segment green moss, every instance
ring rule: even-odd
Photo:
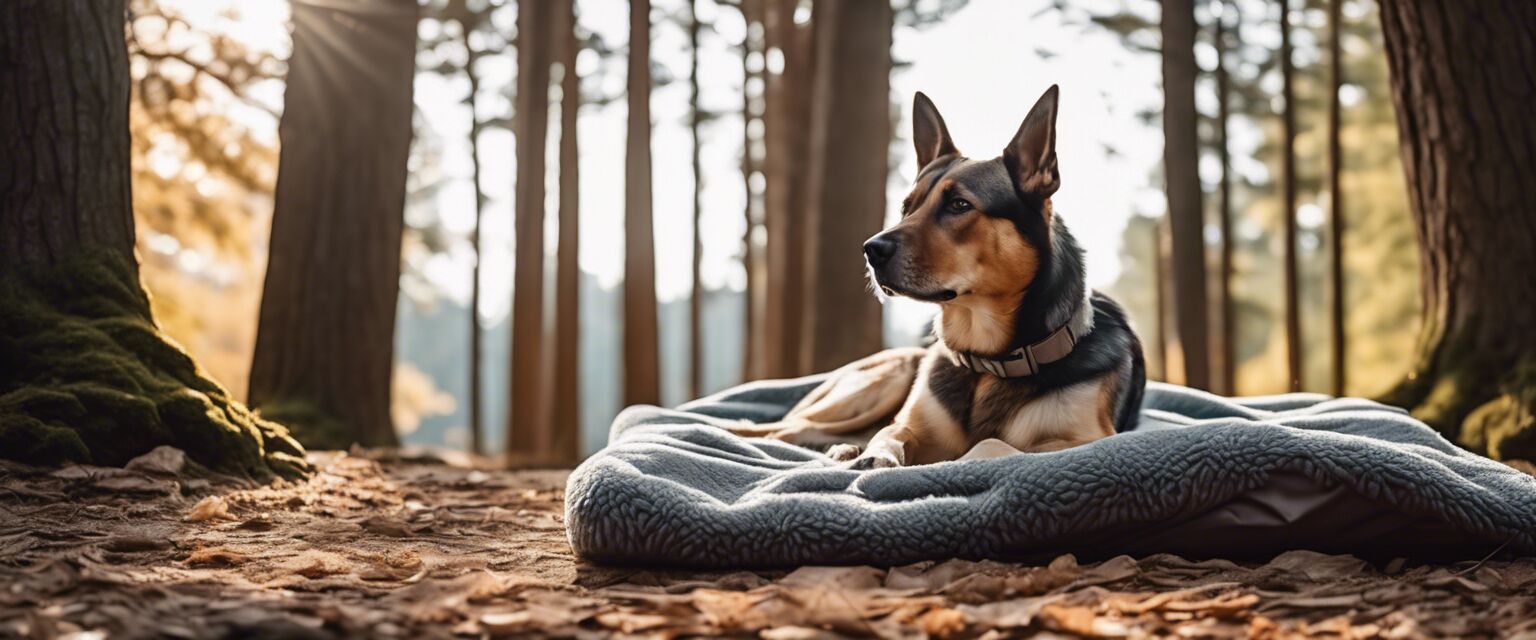
[[[283,426],[261,419],[203,373],[194,360],[162,334],[151,319],[148,296],[134,277],[136,270],[123,256],[108,255],[79,258],[47,269],[0,274],[0,368],[0,456],[37,464],[84,463],[117,466],[160,445],[174,445],[202,464],[215,470],[260,479],[306,473],[303,450]]]
[[[287,426],[295,439],[312,449],[348,449],[356,440],[355,435],[348,429],[343,421],[328,413],[312,403],[298,400],[264,403],[259,410],[259,415]]]

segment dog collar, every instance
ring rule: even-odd
[[[955,363],[976,372],[1004,378],[1020,378],[1038,374],[1041,365],[1052,363],[1064,359],[1071,353],[1083,334],[1076,333],[1072,327],[1078,320],[1075,313],[1073,318],[1043,339],[1012,351],[996,359],[983,357],[970,352],[952,351]],[[1091,314],[1091,308],[1084,304],[1084,310]]]

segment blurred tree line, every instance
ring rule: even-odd
[[[394,396],[442,405],[419,376],[395,372],[396,311],[417,259],[440,248],[444,231],[429,220],[406,223],[405,203],[436,188],[431,173],[410,158],[432,155],[413,118],[413,84],[421,67],[468,78],[477,212],[472,242],[477,251],[487,180],[511,180],[516,189],[514,274],[506,422],[501,428],[513,464],[566,464],[578,458],[586,288],[576,260],[579,220],[576,124],[581,105],[623,99],[629,112],[624,154],[625,264],[619,322],[623,403],[660,403],[662,309],[656,297],[650,90],[675,76],[649,55],[653,26],[686,29],[697,67],[701,0],[687,0],[685,12],[655,12],[647,0],[629,1],[628,50],[615,50],[582,29],[573,3],[478,0],[292,0],[292,52],[252,49],[228,31],[198,31],[154,0],[20,0],[0,7],[0,32],[34,34],[0,41],[6,84],[29,89],[0,94],[0,144],[13,150],[0,203],[0,299],[11,312],[0,320],[0,452],[30,460],[120,463],[159,444],[178,444],[205,465],[259,477],[303,472],[302,450],[283,426],[251,411],[215,379],[247,388],[246,400],[317,446],[398,444]],[[1090,13],[1062,2],[1056,7],[1162,57],[1167,97],[1160,114],[1166,138],[1167,215],[1127,225],[1125,278],[1114,287],[1150,326],[1153,367],[1167,378],[1230,393],[1335,388],[1368,393],[1407,370],[1384,394],[1470,447],[1499,457],[1530,456],[1536,374],[1531,257],[1536,251],[1527,156],[1536,143],[1527,94],[1536,6],[1508,0],[1485,7],[1348,0],[1122,2],[1114,13]],[[881,227],[890,176],[892,29],[934,23],[962,1],[734,0],[747,28],[741,42],[745,274],[741,378],[784,377],[828,369],[881,348],[880,307],[865,289],[856,245]],[[660,229],[668,242],[692,239],[694,290],[688,309],[689,395],[700,393],[704,291],[700,290],[697,196],[693,230]],[[625,55],[624,91],[607,97],[586,91],[573,69],[582,49]],[[486,451],[480,315],[470,311],[471,447]],[[517,176],[482,176],[480,146],[489,129],[510,129],[516,142]],[[503,93],[481,90],[482,61],[513,56],[515,82]],[[708,119],[691,72],[694,190],[699,190],[699,126]],[[552,252],[543,229],[552,172],[558,230]],[[184,336],[205,364],[189,358],[169,336]],[[472,299],[477,310],[483,276],[477,262]],[[64,50],[73,42],[99,43],[78,56]]]
[[[1278,4],[1220,0],[1197,4],[1200,89],[1200,181],[1205,197],[1202,229],[1228,231],[1203,234],[1210,277],[1213,387],[1240,394],[1274,393],[1288,390],[1287,340],[1282,253],[1286,210],[1283,191],[1284,111],[1277,46]],[[1384,393],[1410,367],[1419,324],[1419,269],[1414,227],[1407,200],[1376,2],[1340,1],[1342,12],[1342,178],[1344,359],[1348,373],[1342,392],[1356,396]],[[1335,241],[1327,224],[1329,199],[1326,113],[1329,91],[1327,1],[1296,3],[1294,88],[1297,226],[1299,313],[1303,369],[1298,385],[1308,390],[1335,392],[1329,248]],[[1158,311],[1154,294],[1171,298],[1171,278],[1161,277],[1169,251],[1164,218],[1140,216],[1128,224],[1123,241],[1125,266],[1111,291],[1148,322],[1149,346],[1172,341],[1167,349],[1148,348],[1152,370],[1167,379],[1182,380],[1182,359],[1175,330],[1161,326],[1173,310]],[[1113,14],[1079,14],[1083,22],[1118,33],[1129,45],[1156,49],[1157,3],[1138,3]],[[1225,299],[1221,279],[1223,246],[1230,242],[1230,299]],[[1259,131],[1259,139],[1224,143],[1223,128]],[[1225,74],[1227,122],[1221,119],[1218,74]],[[1219,160],[1224,146],[1234,147],[1226,164]],[[1226,328],[1223,305],[1231,305],[1231,326]],[[1230,353],[1232,369],[1224,372],[1223,354]],[[1224,211],[1222,189],[1229,190]],[[1146,113],[1152,123],[1160,114]]]

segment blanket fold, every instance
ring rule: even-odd
[[[569,541],[580,556],[596,562],[706,568],[776,567],[809,564],[898,564],[945,558],[1030,559],[1068,551],[1087,556],[1167,552],[1196,557],[1262,557],[1295,548],[1370,556],[1398,555],[1480,557],[1495,549],[1536,553],[1536,478],[1459,449],[1405,412],[1366,400],[1305,394],[1231,400],[1174,385],[1149,384],[1141,421],[1134,430],[1065,451],[864,472],[849,471],[814,451],[772,439],[743,437],[730,432],[743,422],[777,421],[823,380],[822,376],[747,384],[673,409],[630,407],[615,420],[608,445],[571,474],[565,499]]]

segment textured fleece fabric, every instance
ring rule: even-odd
[[[1231,399],[1172,385],[1150,384],[1138,428],[1066,451],[860,472],[848,470],[815,451],[778,441],[736,436],[720,426],[738,420],[776,421],[823,377],[752,383],[672,409],[633,406],[616,418],[607,447],[577,467],[568,480],[566,510],[569,540],[580,557],[602,563],[708,568],[782,567],[809,564],[899,564],[956,557],[1026,560],[1069,551],[1087,557],[1168,552],[1191,556],[1261,557],[1296,548],[1379,557],[1402,554],[1475,558],[1497,549],[1521,554],[1536,552],[1536,480],[1505,465],[1465,452],[1401,410],[1366,400],[1306,394]]]

